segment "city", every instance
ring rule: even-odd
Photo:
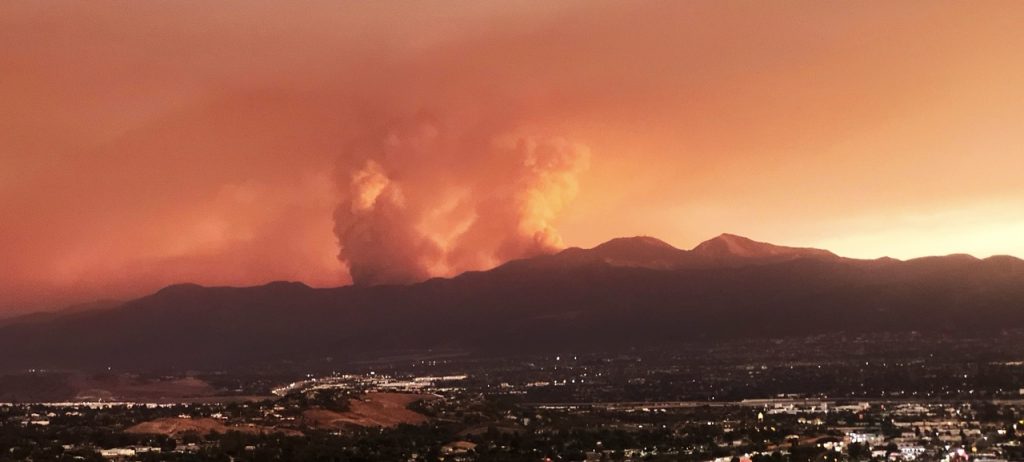
[[[0,404],[0,460],[432,460],[568,460],[809,461],[813,460],[984,461],[1019,460],[1024,454],[1018,429],[1024,427],[1024,332],[1007,332],[998,344],[981,339],[908,335],[835,336],[740,341],[716,346],[693,344],[703,355],[684,349],[672,352],[636,350],[628,354],[566,353],[552,356],[491,358],[445,353],[347,366],[345,371],[330,372],[331,361],[293,366],[295,372],[257,380],[247,371],[192,372],[189,381],[216,384],[219,393],[201,396],[160,397],[149,402],[123,400],[139,387],[107,400]],[[183,384],[182,377],[151,375],[151,381]],[[54,378],[57,372],[31,371],[25,375]],[[231,388],[239,382],[264,384],[254,388]]]

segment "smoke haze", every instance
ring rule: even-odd
[[[470,270],[487,268],[508,260],[556,251],[564,244],[553,223],[559,212],[573,199],[578,189],[577,174],[587,167],[587,148],[559,139],[542,139],[502,132],[499,127],[458,127],[456,122],[419,118],[385,127],[372,138],[354,146],[347,152],[339,170],[338,182],[342,187],[341,203],[334,214],[342,261],[356,284],[408,283]]]
[[[819,245],[848,256],[910,256],[956,252],[1023,254],[1024,198],[1018,179],[1024,168],[1024,118],[1023,9],[1019,2],[862,4],[706,2],[239,2],[184,2],[80,3],[0,2],[0,260],[0,312],[46,308],[96,299],[136,297],[169,284],[246,285],[293,279],[317,286],[402,283],[479,268],[572,245],[591,246],[615,236],[652,234],[683,248],[726,230],[781,244]]]

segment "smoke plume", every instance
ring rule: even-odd
[[[857,256],[912,256],[953,251],[1022,254],[1019,232],[1024,200],[1019,174],[1024,168],[1022,3],[889,2],[885,3],[668,1],[350,2],[311,0],[297,2],[180,1],[170,2],[0,2],[0,316],[100,299],[132,299],[178,282],[238,286],[290,279],[318,287],[405,282],[492,266],[570,244],[587,248],[616,236],[653,234],[683,248],[726,230],[776,242],[818,246]],[[941,223],[961,223],[935,234]]]
[[[419,117],[394,124],[353,145],[340,164],[338,176],[342,199],[335,213],[335,230],[341,247],[339,256],[356,284],[386,284],[407,283],[492,266],[504,261],[555,251],[563,245],[554,223],[559,213],[576,195],[578,188],[577,175],[588,166],[589,155],[587,147],[558,138],[529,136],[509,131],[459,129],[436,119]]]

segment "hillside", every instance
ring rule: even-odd
[[[185,368],[235,366],[272,361],[331,357],[343,360],[428,348],[501,353],[566,349],[604,349],[745,336],[780,336],[841,331],[918,330],[961,332],[1024,327],[1024,261],[1010,257],[977,258],[959,255],[908,260],[852,260],[821,250],[774,246],[725,234],[686,252],[649,237],[616,239],[591,249],[568,249],[556,254],[510,262],[495,269],[410,285],[314,289],[299,283],[280,282],[245,288],[176,285],[114,308],[0,326],[0,368],[82,367]]]

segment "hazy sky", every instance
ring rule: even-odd
[[[288,279],[325,287],[352,282],[398,282],[493,265],[503,260],[567,246],[589,247],[615,236],[653,235],[685,249],[725,231],[775,243],[820,246],[854,258],[958,253],[1024,254],[1024,2],[597,2],[177,2],[0,2],[0,311],[36,309],[92,299],[133,297],[174,282],[241,285]]]

